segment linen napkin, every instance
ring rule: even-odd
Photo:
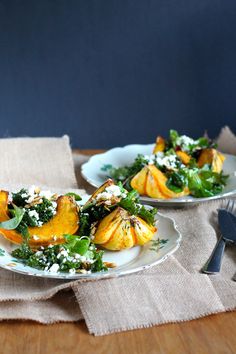
[[[216,210],[221,205],[222,201],[213,201],[189,208],[175,210],[165,209],[160,211],[174,218],[182,235],[183,239],[179,250],[163,263],[144,272],[116,279],[107,279],[94,282],[66,282],[26,277],[6,271],[0,269],[0,319],[31,319],[44,323],[49,323],[61,321],[75,321],[84,318],[90,332],[96,335],[101,335],[119,331],[150,326],[161,323],[183,321],[211,314],[235,309],[236,301],[236,284],[232,279],[235,272],[236,253],[234,246],[226,248],[221,274],[217,276],[208,276],[199,272],[209,257],[216,242],[219,232],[216,219]],[[88,186],[80,177],[78,171],[80,163],[85,161],[87,157],[77,155],[74,161],[80,188]],[[232,141],[232,146],[227,144],[236,153],[234,146],[235,137],[226,127],[219,138],[228,141]],[[55,160],[61,159],[60,164],[67,158],[67,154],[62,153],[69,150],[68,138],[58,139],[59,144],[66,144],[67,148],[61,150],[60,157],[55,155]],[[60,180],[54,185],[49,172],[41,178],[38,170],[42,184],[62,188]],[[74,187],[74,172],[70,165],[67,170],[72,184],[65,187]],[[42,139],[38,147],[39,155],[44,144]],[[7,165],[9,177],[11,174],[9,170],[15,165]],[[24,183],[33,184],[34,180],[30,179]],[[44,155],[50,154],[50,150],[44,151]],[[159,236],[165,238],[165,234]],[[14,182],[21,182],[16,179]],[[44,163],[43,158],[40,163]]]
[[[92,282],[72,285],[90,333],[97,335],[102,335],[124,330],[147,327],[157,324],[190,320],[211,314],[236,309],[236,282],[232,281],[236,270],[236,246],[226,247],[221,273],[216,276],[209,276],[200,272],[210,256],[219,236],[217,217],[217,210],[223,203],[218,200],[180,209],[164,209],[158,208],[160,212],[174,219],[183,238],[179,250],[163,263],[144,272],[116,279],[106,279],[96,283],[96,289]],[[236,138],[229,128],[225,126],[217,139],[220,151],[236,154]],[[165,238],[165,234],[159,236]],[[79,157],[76,159],[78,165]],[[82,156],[81,160],[86,159]]]
[[[65,135],[63,138],[16,138],[0,139],[0,148],[1,154],[0,159],[1,163],[0,186],[3,186],[7,184],[18,185],[26,185],[30,184],[39,185],[46,185],[50,187],[71,188],[77,188],[77,184],[73,167],[73,162],[70,145],[69,144],[69,137]]]
[[[70,191],[75,191],[82,195],[86,192],[83,190],[74,190],[77,186],[72,155],[68,135],[61,138],[28,138],[0,139],[0,146],[1,150],[0,161],[1,168],[0,181],[0,188],[12,191],[18,190],[22,187],[26,187],[33,184],[55,191],[63,193]],[[65,288],[71,289],[67,282],[55,280],[40,279],[32,277],[23,276],[6,270],[0,269],[0,320],[7,319],[30,319],[45,323],[49,323],[61,321],[76,321],[82,318],[79,306],[72,290],[65,293],[61,292]]]

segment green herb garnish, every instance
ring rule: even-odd
[[[7,230],[11,230],[16,229],[21,222],[24,216],[25,212],[25,210],[16,206],[17,205],[13,204],[13,208],[11,211],[12,215],[15,216],[11,219],[6,221],[1,222],[0,224],[0,228],[6,229]]]
[[[105,165],[103,170],[107,172],[110,177],[114,179],[116,183],[121,182],[126,189],[130,191],[132,190],[130,183],[134,176],[142,170],[145,165],[152,164],[163,173],[164,173],[167,178],[166,186],[172,191],[177,194],[182,192],[188,186],[191,195],[197,198],[204,197],[209,197],[221,193],[226,183],[228,177],[220,173],[213,172],[210,166],[204,165],[203,169],[198,167],[198,159],[201,153],[204,149],[215,148],[218,146],[212,141],[204,136],[197,139],[192,139],[185,135],[181,135],[175,130],[170,130],[169,138],[165,140],[164,150],[155,154],[151,154],[149,157],[139,154],[132,164],[129,166],[123,166],[116,168],[109,165]],[[190,160],[185,166],[183,163],[180,156],[178,156],[178,151],[186,152],[190,159]],[[129,208],[129,202],[127,204]]]
[[[82,237],[74,235],[65,235],[65,243],[63,244],[45,247],[40,247],[38,251],[33,251],[25,242],[17,249],[12,252],[12,255],[16,258],[22,260],[24,264],[31,267],[48,271],[53,271],[53,267],[56,271],[67,272],[72,272],[70,273],[85,271],[92,272],[105,271],[108,269],[102,261],[103,251],[97,250],[96,246],[91,241],[89,237],[84,236]]]
[[[77,201],[81,201],[83,199],[80,197],[81,196],[77,194],[72,192],[67,193],[64,195],[69,196],[70,196],[74,198],[76,202]]]

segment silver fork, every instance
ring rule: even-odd
[[[215,274],[219,273],[221,267],[222,259],[226,242],[224,239],[222,233],[208,261],[202,270],[202,272],[209,274]],[[226,205],[223,209],[224,209],[236,218],[234,214],[235,202],[234,200],[228,200],[227,204]]]

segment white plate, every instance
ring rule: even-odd
[[[111,149],[104,153],[95,155],[90,158],[89,161],[83,164],[81,170],[82,175],[89,183],[95,187],[99,187],[107,178],[107,173],[100,169],[105,165],[111,165],[114,167],[118,167],[130,165],[133,163],[138,154],[150,155],[154,147],[154,144],[143,145],[139,144],[129,145],[123,147],[119,147]],[[200,202],[232,196],[236,193],[236,156],[224,154],[226,157],[222,171],[230,176],[224,189],[221,193],[212,197],[204,198],[195,198],[191,196],[187,196],[178,198],[166,199],[157,199],[141,196],[141,201],[152,205],[170,206],[182,206],[191,204],[195,204]]]
[[[158,230],[154,235],[153,240],[162,239],[167,239],[168,241],[160,248],[156,250],[151,250],[153,244],[150,240],[145,246],[137,246],[127,250],[119,251],[104,251],[104,261],[116,263],[117,267],[104,272],[100,272],[88,274],[73,274],[60,272],[58,273],[51,273],[26,266],[12,256],[11,252],[17,247],[4,238],[0,236],[0,267],[21,274],[46,278],[52,278],[68,280],[79,279],[89,279],[93,280],[96,279],[116,277],[138,272],[163,262],[168,256],[172,254],[178,249],[181,239],[181,235],[177,229],[174,220],[159,213],[158,212],[156,219]]]

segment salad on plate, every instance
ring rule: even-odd
[[[228,176],[223,174],[223,165],[225,157],[222,153],[218,151],[215,143],[205,137],[201,137],[195,140],[185,135],[180,135],[174,130],[170,130],[169,139],[158,136],[153,150],[150,155],[138,154],[132,164],[115,168],[110,165],[106,165],[101,168],[106,172],[108,177],[112,178],[116,183],[121,182],[124,187],[128,190],[134,189],[142,196],[147,196],[151,198],[164,199],[178,198],[185,196],[192,196],[196,198],[205,198],[214,196],[221,193],[227,181]]]
[[[154,208],[147,208],[139,203],[139,197],[137,192],[133,190],[127,191],[121,183],[115,184],[112,180],[108,180],[96,190],[86,203],[81,204],[81,197],[74,193],[69,193],[60,196],[49,191],[43,191],[39,188],[34,186],[28,189],[24,188],[17,192],[11,193],[0,190],[0,235],[10,242],[19,245],[12,252],[12,257],[27,266],[51,273],[63,272],[72,274],[79,273],[85,273],[104,272],[116,265],[103,260],[104,250],[116,251],[127,250],[137,245],[143,246],[152,239],[157,230],[155,217],[157,212]]]

